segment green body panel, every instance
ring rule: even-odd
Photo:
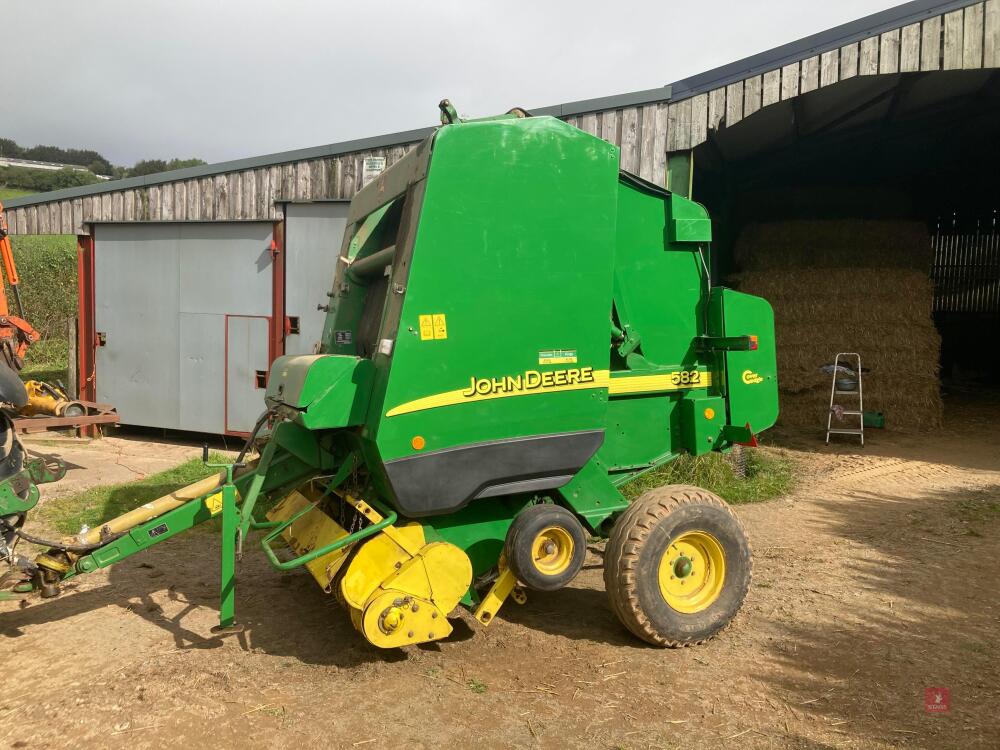
[[[612,383],[629,382],[626,394],[613,387],[604,442],[599,455],[611,474],[633,476],[667,461],[682,451],[695,448],[686,439],[690,433],[682,429],[682,415],[676,408],[683,399],[703,397],[710,392],[700,379],[713,380],[709,367],[711,360],[701,361],[695,337],[707,327],[705,294],[706,272],[697,243],[667,241],[678,221],[691,222],[693,227],[708,219],[704,208],[674,195],[660,194],[639,185],[622,182],[619,189],[616,249],[614,311],[620,328],[627,330],[637,344],[631,354],[613,360]],[[664,391],[661,379],[665,378],[673,385],[674,373],[703,373],[693,386]],[[650,383],[648,387],[634,386],[630,383]]]
[[[0,482],[0,517],[24,513],[34,508],[40,496],[40,492],[37,485],[54,482],[64,477],[67,469],[65,462],[51,457],[25,458],[22,470]]]
[[[701,455],[713,451],[720,443],[726,423],[726,400],[721,397],[709,397],[707,398],[689,398],[681,402],[680,414],[684,432],[684,441],[691,455]]]
[[[652,466],[665,453],[672,453],[673,435],[678,434],[677,423],[679,416],[675,411],[678,398],[660,395],[616,397],[611,402],[608,418],[608,427],[600,454],[601,460],[615,472],[629,472]]]
[[[566,484],[556,491],[557,496],[563,500],[564,504],[575,512],[586,527],[595,534],[604,535],[606,522],[627,507],[627,501],[618,490],[609,473],[607,465],[602,461],[600,455],[596,455]]]
[[[697,243],[707,243],[712,241],[712,230],[711,221],[703,207],[688,200],[676,194],[671,194],[669,204],[668,241],[672,243],[692,242]]]
[[[408,268],[399,322],[384,320],[381,339],[398,330],[391,359],[377,355],[378,375],[366,429],[384,461],[413,454],[412,437],[423,436],[427,451],[521,436],[592,429],[603,422],[607,396],[598,388],[455,403],[386,417],[391,409],[437,394],[468,390],[474,379],[498,379],[587,367],[608,369],[607,325],[616,216],[617,154],[615,147],[552,118],[505,120],[443,128],[435,138]],[[423,339],[420,316],[445,315],[446,338]],[[539,353],[550,349],[574,350],[577,363],[541,364]]]
[[[755,434],[775,425],[779,411],[775,339],[774,334],[774,314],[771,305],[764,299],[727,289],[715,289],[712,296],[712,334],[724,337],[753,337],[756,348],[744,351],[734,350],[725,352],[725,390],[729,411],[729,423],[736,426],[749,426]]]
[[[362,425],[367,412],[374,368],[371,360],[341,355],[297,355],[277,358],[272,366],[272,375],[278,375],[269,381],[266,397],[271,402],[280,402],[290,408],[287,412],[297,424],[311,430],[317,430]]]
[[[690,367],[696,364],[694,338],[705,325],[705,273],[695,244],[664,242],[675,213],[708,216],[703,208],[682,199],[652,194],[622,183],[618,197],[618,227],[615,250],[616,293],[614,301],[619,320],[633,328],[640,338],[642,356],[650,367]]]

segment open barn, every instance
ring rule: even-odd
[[[951,397],[974,399],[1000,382],[996,342],[1000,312],[1000,242],[997,229],[996,137],[1000,100],[1000,0],[936,2],[917,0],[657,89],[534,109],[531,114],[555,116],[621,147],[621,169],[705,203],[714,217],[713,280],[769,297],[776,309],[784,423],[821,427],[829,410],[830,375],[822,370],[841,350],[861,353],[868,406],[891,428],[932,429],[940,424]],[[12,234],[74,233],[79,239],[80,300],[77,380],[81,397],[116,403],[125,424],[243,435],[254,419],[244,402],[258,403],[270,361],[283,353],[310,352],[321,331],[326,290],[344,226],[347,200],[376,173],[399,159],[432,129],[428,128],[25,197],[7,203]],[[123,322],[142,319],[149,334],[139,339],[126,333]],[[142,395],[152,389],[160,395],[155,406]],[[162,286],[165,277],[177,279],[175,289]],[[212,296],[201,284],[212,278]]]

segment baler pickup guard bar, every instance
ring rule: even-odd
[[[279,560],[271,546],[272,542],[299,520],[308,513],[319,510],[319,506],[343,481],[358,464],[358,457],[353,451],[330,480],[321,496],[313,503],[309,504],[286,520],[279,522],[256,522],[256,528],[272,528],[272,531],[261,540],[261,546],[272,567],[280,571],[285,571],[300,567],[328,554],[375,535],[396,522],[397,514],[377,501],[369,499],[368,503],[382,514],[377,520],[363,502],[345,494],[341,498],[364,515],[368,515],[371,524],[353,533],[335,540],[328,544],[287,561]]]
[[[280,561],[269,544],[295,522],[308,513],[317,510],[317,505],[308,505],[291,518],[281,523],[261,541],[261,546],[272,566],[279,571],[285,571],[303,566],[323,556],[370,537],[395,524],[397,517],[396,513],[372,501],[371,504],[384,514],[381,520],[347,536],[288,561]],[[345,501],[355,505],[361,502],[346,495]]]

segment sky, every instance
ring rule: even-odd
[[[703,0],[687,3],[658,0],[595,2],[588,0],[431,0],[420,2],[291,0],[3,0],[4,103],[0,134],[26,146],[40,144],[97,149],[115,164],[130,165],[138,159],[199,157],[212,163],[437,124],[437,101],[449,97],[464,117],[489,116],[519,106],[529,108],[654,88],[898,4],[877,0],[839,0],[835,3],[794,0]]]

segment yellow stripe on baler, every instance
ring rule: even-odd
[[[650,375],[635,374],[627,371],[612,374],[609,370],[592,370],[592,380],[561,385],[540,385],[531,389],[522,385],[502,392],[486,393],[470,393],[470,388],[459,389],[438,393],[401,404],[387,411],[386,418],[445,406],[532,395],[606,388],[611,396],[708,388],[712,382],[711,372],[692,370],[680,370]]]

